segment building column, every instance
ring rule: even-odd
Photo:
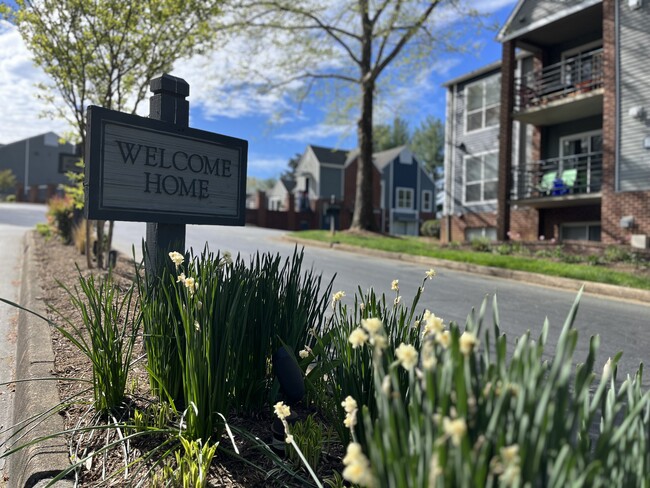
[[[512,116],[514,105],[515,46],[513,41],[506,41],[502,47],[501,86],[501,95],[499,137],[499,159],[497,205],[497,239],[501,241],[508,241],[508,233],[510,226],[510,194],[512,187],[513,120]]]
[[[257,202],[257,210],[258,218],[257,225],[260,227],[267,227],[267,201],[265,192],[259,189],[256,196]]]
[[[615,0],[603,0],[603,85],[604,89],[603,102],[603,144],[601,218],[602,234],[601,238],[603,242],[612,243],[617,242],[620,231],[618,224],[618,214],[615,202],[616,202],[616,157],[617,143],[616,122],[617,118],[616,81],[616,43],[615,13],[616,5]]]

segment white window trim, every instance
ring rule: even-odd
[[[498,150],[492,150],[490,151],[486,151],[464,155],[462,166],[463,178],[462,183],[463,205],[466,206],[492,204],[496,202],[498,198],[488,200],[482,199],[479,201],[474,201],[468,202],[466,197],[467,179],[466,161],[470,158],[483,157],[483,156],[496,153],[498,159]],[[496,181],[498,186],[498,166],[497,168],[497,177],[487,181]],[[484,177],[480,180],[476,180],[481,182],[482,188],[486,181]],[[484,166],[484,161],[482,158],[482,163]],[[482,197],[484,193],[482,190]]]
[[[498,103],[490,105],[485,105],[485,98],[486,94],[485,85],[487,81],[493,78],[501,78],[499,74],[493,74],[480,80],[466,84],[463,90],[464,94],[463,126],[464,126],[464,134],[474,134],[483,131],[496,128],[499,126],[499,119],[495,124],[488,126],[485,125],[486,121],[486,114],[488,109],[500,106],[500,99]],[[468,102],[468,94],[469,88],[482,83],[483,87],[483,102],[482,107],[471,111],[467,110]],[[481,111],[482,115],[482,122],[480,127],[475,129],[469,130],[467,125],[468,119],[468,114]],[[501,84],[500,79],[499,80],[499,87]]]
[[[411,154],[405,149],[400,152],[399,157],[399,163],[402,164],[407,165],[411,165],[413,162],[413,158]]]
[[[559,144],[560,158],[567,156],[568,155],[563,154],[564,150],[564,141],[574,139],[585,137],[589,137],[590,138],[595,135],[600,135],[602,138],[603,132],[601,128],[596,130],[590,131],[572,134],[560,137]],[[593,152],[591,146],[589,152],[589,153]],[[590,141],[590,147],[591,145],[591,139]]]
[[[430,190],[422,190],[422,194],[421,198],[422,200],[421,211],[424,212],[431,213],[433,210],[433,192]],[[426,200],[424,195],[426,194],[430,195],[429,196],[429,200],[428,201],[429,205],[425,207]]]
[[[396,187],[395,192],[396,197],[395,206],[395,210],[403,210],[414,211],[414,192],[413,188],[405,187]],[[410,206],[406,207],[404,206],[400,206],[400,202],[399,193],[400,191],[404,191],[410,193]]]

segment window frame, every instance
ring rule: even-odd
[[[486,204],[496,202],[498,198],[498,182],[499,178],[498,171],[498,150],[492,150],[473,154],[464,155],[463,160],[463,165],[462,169],[463,173],[463,205],[465,206]],[[478,180],[473,180],[468,183],[467,176],[467,161],[470,159],[476,159],[481,158],[481,178]],[[485,157],[489,155],[496,155],[497,159],[497,173],[494,178],[486,179],[485,176]],[[467,188],[468,184],[476,184],[480,183],[480,199],[475,201],[467,201]],[[497,193],[493,199],[485,199],[485,182],[493,182],[497,184]]]
[[[421,211],[429,213],[433,212],[433,192],[430,190],[424,189],[426,190],[422,190],[421,201],[422,202],[421,207]],[[427,202],[427,198],[425,198],[425,194],[428,195],[428,202]],[[426,202],[429,204],[425,206]]]
[[[575,241],[577,239],[569,239],[563,236],[566,228],[583,228],[585,232],[586,239],[578,239],[578,241],[595,242],[602,242],[602,222],[598,221],[586,221],[584,222],[565,222],[560,225],[560,241],[571,240]],[[591,229],[596,227],[600,227],[600,231],[601,239],[597,241],[589,239]]]
[[[487,114],[487,110],[499,107],[501,102],[500,97],[497,103],[488,105],[486,103],[487,91],[486,87],[489,81],[496,81],[499,87],[501,82],[501,74],[497,73],[471,83],[466,84],[464,88],[465,109],[464,112],[464,131],[466,134],[475,133],[479,131],[490,129],[499,126],[499,120],[497,116],[496,122],[490,125],[486,125]],[[469,92],[470,88],[481,85],[482,94],[481,107],[477,109],[469,110]],[[479,127],[469,130],[468,123],[469,116],[477,113],[481,113],[481,123]]]
[[[395,187],[395,210],[401,210],[414,211],[414,192],[413,188],[405,187]],[[410,206],[406,207],[407,206],[400,205],[400,191],[406,192],[409,196],[410,200]]]

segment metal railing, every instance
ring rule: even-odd
[[[603,155],[602,151],[549,159],[529,163],[515,171],[514,178],[513,199],[542,198],[586,194],[600,192],[602,184],[602,165]]]
[[[568,58],[558,63],[531,72],[520,78],[515,79],[515,110],[523,110],[533,107],[542,106],[551,101],[582,93],[587,93],[601,87],[603,83],[603,52],[601,48]]]

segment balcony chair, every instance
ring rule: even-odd
[[[540,182],[537,188],[541,195],[550,195],[554,187],[554,182],[557,177],[557,171],[550,171],[543,174]]]

